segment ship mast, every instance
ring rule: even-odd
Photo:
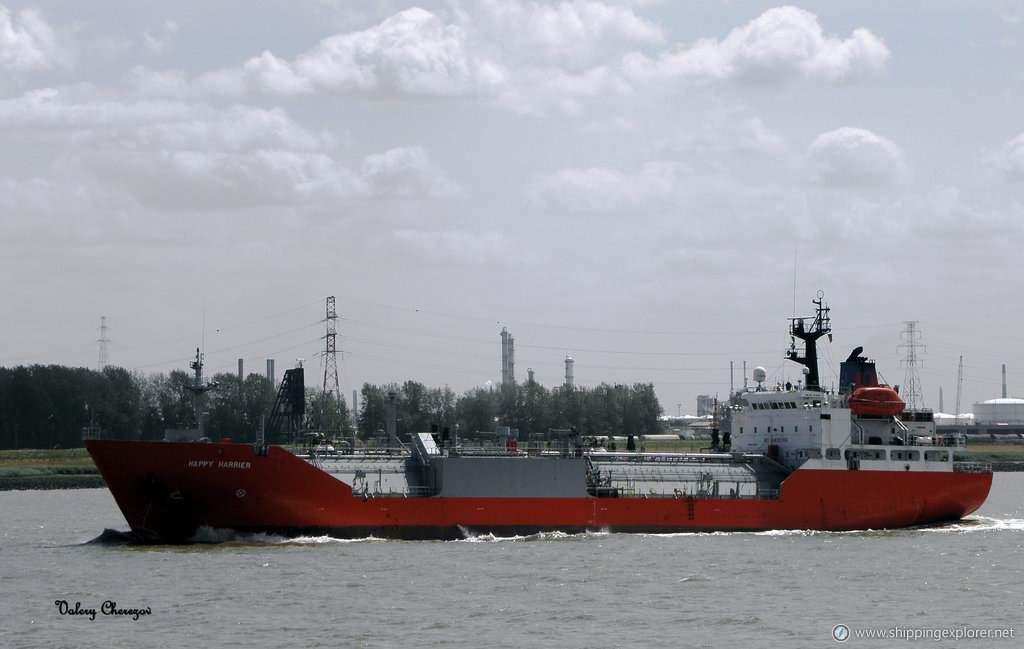
[[[810,317],[796,317],[790,318],[790,334],[793,339],[790,348],[786,354],[788,359],[803,365],[807,368],[807,375],[805,389],[821,391],[818,368],[816,342],[821,337],[831,332],[829,314],[830,308],[824,304],[822,291],[818,291],[817,299],[812,301],[816,306],[816,313],[809,327],[806,322]],[[804,342],[803,356],[797,351],[795,341],[796,337]]]
[[[203,414],[205,393],[219,385],[215,382],[203,382],[203,356],[197,347],[195,361],[191,362],[190,366],[194,371],[194,380],[193,385],[185,387],[195,395],[194,404],[194,414],[196,423],[197,435],[197,439],[201,439],[204,437]]]

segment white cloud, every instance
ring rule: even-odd
[[[0,102],[0,142],[8,141],[29,129],[43,133],[54,142],[53,159],[34,182],[57,186],[62,179],[108,188],[88,193],[94,196],[114,195],[156,210],[228,210],[286,204],[326,211],[333,202],[367,198],[444,198],[461,196],[461,190],[431,159],[423,147],[400,147],[347,162],[332,135],[313,132],[295,122],[284,110],[238,106],[222,109],[201,103],[163,100],[126,100],[102,96],[93,89],[66,90],[45,89]],[[0,156],[0,175],[25,176],[23,156]]]
[[[619,57],[622,47],[634,44],[662,44],[666,37],[661,27],[639,16],[631,8],[606,3],[577,0],[548,5],[490,0],[481,5],[478,19],[474,21],[474,28],[486,36],[485,40],[501,48],[508,59],[542,65],[561,64],[577,67],[586,67],[600,61]]]
[[[187,74],[180,70],[166,70],[156,71],[140,65],[133,67],[128,77],[129,82],[137,95],[144,97],[173,97],[181,99],[194,98],[197,94],[193,85]]]
[[[686,171],[680,165],[669,162],[649,162],[635,174],[629,174],[605,167],[595,167],[583,169],[564,169],[543,178],[535,178],[528,192],[532,202],[538,209],[557,212],[612,213],[630,212],[666,202],[675,192],[679,176]]]
[[[243,89],[289,95],[314,91],[329,92],[353,92],[374,94],[461,95],[480,93],[504,81],[504,71],[499,64],[468,52],[467,34],[459,24],[446,24],[438,15],[419,8],[411,8],[394,15],[374,27],[360,31],[335,35],[321,41],[315,48],[289,62],[267,52],[246,62],[241,69],[216,71],[200,79],[201,85],[235,93]]]
[[[819,135],[807,150],[808,165],[816,181],[824,185],[842,187],[862,187],[894,184],[903,180],[907,172],[901,151],[893,142],[868,130],[846,127]]]
[[[154,54],[162,54],[177,32],[178,28],[177,24],[173,21],[167,20],[163,25],[161,34],[154,36],[148,31],[143,31],[143,39],[150,52]]]
[[[585,102],[632,95],[661,87],[666,81],[692,79],[738,79],[746,82],[771,83],[797,77],[830,83],[848,82],[883,71],[890,52],[880,39],[861,28],[845,39],[825,35],[814,14],[790,6],[769,10],[745,26],[732,30],[724,40],[706,39],[650,57],[637,48],[663,47],[667,37],[661,26],[637,14],[631,6],[585,0],[547,4],[489,1],[445,12],[414,8],[402,10],[365,29],[334,34],[291,60],[267,50],[236,67],[207,72],[197,77],[194,88],[218,95],[272,94],[286,97],[309,94],[339,94],[378,98],[473,98],[516,112],[541,113],[552,107],[565,113],[579,113]],[[140,79],[138,85],[151,91],[186,92],[174,79],[163,77],[150,82]]]
[[[17,73],[24,73],[50,69],[56,67],[70,67],[75,60],[71,43],[67,41],[34,9],[24,9],[15,18],[6,6],[0,5],[0,70]]]
[[[259,57],[248,60],[243,67],[244,75],[258,90],[288,95],[309,93],[313,90],[313,84],[309,78],[296,73],[291,65],[267,51]]]
[[[435,198],[457,197],[462,195],[462,191],[456,183],[445,176],[421,146],[395,148],[384,153],[367,156],[360,168],[361,175],[369,185],[374,195],[388,197],[409,197],[417,195],[423,195]]]
[[[833,83],[843,83],[878,74],[883,71],[891,53],[881,39],[865,29],[856,29],[848,39],[825,35],[816,15],[799,8],[787,6],[768,10],[745,26],[733,29],[723,40],[705,39],[652,59],[641,53],[632,53],[624,58],[624,67],[630,77],[645,83],[666,79],[734,79],[757,84],[781,82],[796,78]]]
[[[760,117],[737,110],[709,112],[687,130],[683,131],[667,142],[666,146],[673,150],[692,154],[715,155],[726,153],[736,153],[745,154],[756,153],[774,156],[785,154],[788,147],[784,135],[777,130],[768,126]]]
[[[608,119],[597,119],[583,126],[583,130],[590,133],[601,134],[621,132],[626,133],[637,131],[639,124],[633,119],[619,116]]]
[[[454,265],[476,267],[491,265],[506,265],[515,261],[512,242],[501,232],[491,231],[477,233],[464,230],[431,231],[404,229],[394,232],[394,239],[389,245],[397,245],[403,258],[434,267],[442,267]]]
[[[1010,182],[1019,182],[1024,181],[1024,132],[1004,144],[999,150],[986,154],[986,162],[1003,179]]]

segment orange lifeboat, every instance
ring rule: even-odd
[[[905,404],[893,388],[886,386],[876,386],[874,387],[862,387],[855,390],[849,401],[851,413],[855,415],[895,416],[904,410]]]

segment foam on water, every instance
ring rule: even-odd
[[[917,531],[928,532],[942,532],[971,533],[991,531],[1019,531],[1024,530],[1024,519],[1010,518],[995,518],[986,516],[976,515],[971,518],[958,521],[939,526],[917,528]]]
[[[339,538],[326,535],[320,536],[303,536],[292,538],[285,538],[278,542],[284,544],[308,545],[347,544],[354,543],[381,542],[385,542],[388,540],[377,537],[371,536],[359,538]]]
[[[992,531],[1024,531],[1024,518],[998,518],[976,515],[974,517],[944,524],[886,530],[869,529],[840,531],[794,530],[687,532],[637,535],[662,538],[725,536],[788,537],[810,537],[820,535],[848,536],[901,535],[919,533],[972,533]],[[228,528],[213,528],[204,526],[188,541],[192,543],[208,545],[316,545],[385,542],[390,540],[372,536],[357,538],[339,538],[328,535],[292,537],[260,532],[241,532]],[[451,541],[455,543],[481,543],[578,541],[609,536],[609,532],[599,531],[573,534],[559,531],[543,532],[535,534],[502,536],[491,533],[476,534],[462,528],[463,538]],[[107,528],[98,536],[81,544],[114,547],[132,545],[153,545],[153,540],[139,538],[131,531],[121,531]]]
[[[502,542],[545,541],[557,541],[576,540],[597,537],[607,536],[607,532],[568,533],[559,531],[541,532],[535,534],[502,536],[491,533],[481,534],[475,534],[460,526],[463,538],[451,542],[485,543]]]
[[[333,537],[329,535],[307,536],[292,537],[283,535],[260,532],[241,532],[228,528],[213,528],[202,526],[190,540],[191,542],[205,544],[297,545],[318,545],[367,542],[378,542],[384,540],[373,536],[353,539]]]

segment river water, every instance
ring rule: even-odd
[[[1024,473],[1000,473],[985,506],[965,521],[940,527],[897,531],[736,533],[656,535],[596,534],[433,542],[246,537],[189,546],[132,546],[103,531],[128,529],[108,491],[99,489],[0,493],[0,588],[3,595],[0,647],[269,647],[392,648],[449,647],[612,648],[894,646],[963,647],[1015,647],[1024,644]],[[843,643],[833,640],[833,629],[842,623],[851,637]],[[863,637],[867,633],[889,634],[883,639]],[[977,638],[1012,633],[1012,638]]]

